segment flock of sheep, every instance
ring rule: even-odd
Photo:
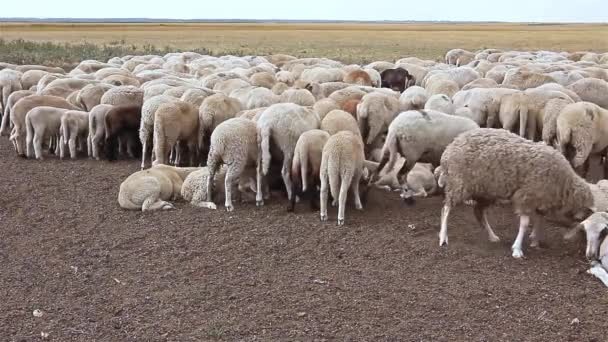
[[[141,171],[132,174],[120,186],[118,201],[122,208],[137,210],[172,209],[171,200],[183,199],[199,207],[215,209],[215,195],[223,195],[227,211],[233,211],[233,195],[255,194],[256,205],[261,206],[274,188],[286,192],[291,212],[298,201],[309,199],[325,222],[329,197],[338,208],[337,224],[344,224],[347,195],[351,195],[357,210],[362,210],[368,188],[374,186],[400,192],[405,201],[443,192],[446,198],[441,212],[440,245],[448,244],[447,225],[451,209],[462,203],[474,206],[474,215],[492,242],[500,240],[489,224],[486,209],[495,203],[511,204],[520,218],[519,230],[512,248],[514,258],[523,257],[523,241],[531,225],[531,246],[541,244],[544,218],[567,225],[578,223],[566,236],[571,237],[584,230],[587,238],[587,257],[608,268],[608,180],[592,184],[584,180],[592,156],[600,156],[606,179],[608,172],[608,55],[589,52],[505,51],[490,49],[474,52],[457,49],[447,52],[444,63],[410,57],[391,62],[379,61],[364,65],[347,65],[326,58],[298,58],[287,55],[211,57],[189,52],[157,55],[116,57],[104,62],[85,60],[67,74],[62,68],[0,63],[0,83],[3,114],[0,134],[9,135],[18,155],[43,160],[45,145],[50,153],[76,158],[80,152],[96,159],[141,158]]]

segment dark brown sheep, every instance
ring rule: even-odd
[[[413,75],[412,75],[405,69],[399,67],[395,69],[389,69],[385,70],[381,73],[382,87],[392,89],[396,91],[402,92],[410,86],[415,85],[416,81]]]
[[[108,111],[105,117],[105,154],[108,160],[112,161],[117,159],[118,151],[117,147],[119,137],[128,148],[130,153],[135,157],[141,150],[141,144],[138,137],[138,131],[140,126],[141,116],[141,106],[117,106]]]

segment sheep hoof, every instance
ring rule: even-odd
[[[333,200],[335,201],[332,201],[331,206],[334,207],[337,205],[337,201]]]
[[[328,219],[327,215],[326,214],[322,214],[320,215],[320,219],[322,222],[326,222]]]
[[[256,202],[256,206],[259,207],[263,206],[264,205],[264,201],[262,200],[257,200]]]
[[[172,205],[173,204],[168,203],[167,203],[163,205],[161,209],[164,210],[171,210],[176,208]]]
[[[231,212],[234,211],[234,207],[231,205],[229,206],[227,206],[225,207],[227,212]]]
[[[520,259],[524,257],[523,251],[520,249],[513,249],[512,256],[517,259]]]
[[[337,224],[339,226],[343,226],[345,222],[346,221],[342,218],[343,219],[338,219]]]
[[[500,238],[498,236],[494,235],[493,236],[489,236],[489,241],[493,243],[497,243],[500,242]]]
[[[447,246],[448,244],[448,238],[446,237],[444,238],[440,237],[439,247],[440,245],[440,247]]]
[[[287,205],[286,210],[288,212],[294,212],[294,207],[291,203]]]
[[[357,210],[363,210],[363,208],[362,204],[359,203],[355,204],[356,211]]]
[[[403,198],[403,202],[408,206],[412,206],[415,205],[415,199],[412,197],[408,197],[410,198]]]

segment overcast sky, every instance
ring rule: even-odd
[[[608,22],[608,0],[405,0],[239,0],[103,0],[99,2],[88,0],[7,0],[11,5],[4,4],[0,13],[1,17],[29,17],[52,18],[62,17],[77,18],[134,18],[215,19],[304,19],[327,20],[438,20],[469,21],[532,21],[537,22],[548,21],[571,22]]]

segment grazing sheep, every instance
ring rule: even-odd
[[[280,103],[292,103],[297,104],[303,106],[312,106],[316,103],[315,98],[308,90],[304,89],[288,89],[280,95]]]
[[[285,83],[281,82],[277,82],[273,87],[272,89],[271,89],[273,93],[277,95],[281,95],[286,91],[290,89],[291,89],[290,86]]]
[[[194,167],[186,168],[176,167],[160,164],[149,169],[136,172],[131,175],[121,183],[118,198],[119,205],[123,208],[129,210],[139,210],[143,211],[158,210],[166,210],[175,208],[172,204],[166,201],[180,199],[181,189],[184,181],[188,175],[199,169]]]
[[[10,69],[4,69],[0,71],[0,107],[5,108],[8,102],[8,98],[12,92],[17,91],[22,89],[21,79],[23,74],[21,72]]]
[[[345,83],[362,85],[363,86],[372,86],[372,81],[370,76],[367,72],[363,70],[358,69],[349,72],[344,75],[343,82]]]
[[[182,96],[181,96],[180,100],[191,104],[198,108],[200,107],[205,98],[215,94],[213,90],[202,88],[191,88],[186,90]]]
[[[139,132],[139,138],[142,145],[142,159],[141,170],[145,168],[148,152],[153,143],[152,139],[153,135],[155,115],[159,107],[163,104],[170,103],[179,101],[175,98],[167,95],[158,95],[145,100],[142,109],[142,114]]]
[[[357,99],[350,99],[345,102],[341,107],[342,110],[349,113],[355,118],[357,117],[357,108],[361,101]]]
[[[272,89],[275,84],[277,81],[276,76],[268,72],[256,72],[258,73],[255,73],[248,79],[252,86],[261,87]]]
[[[556,80],[550,76],[530,71],[524,68],[518,68],[507,72],[504,79],[502,83],[504,85],[509,85],[514,86],[521,90],[525,90],[530,88],[534,88],[546,83],[556,83]]]
[[[445,79],[438,77],[434,78],[430,78],[426,84],[425,88],[429,96],[440,94],[444,94],[452,98],[460,89],[458,85],[455,81],[449,79]]]
[[[588,160],[590,155],[604,153],[608,145],[608,126],[604,123],[608,122],[608,110],[602,108],[595,104],[588,102],[578,102],[566,106],[561,112],[557,118],[557,138],[560,150],[571,164],[581,175],[585,175],[588,170]],[[608,178],[608,164],[604,164],[604,178]]]
[[[277,83],[283,83],[289,86],[293,86],[295,82],[295,78],[293,74],[291,72],[282,70],[284,71],[280,71],[275,75]]]
[[[608,270],[608,239],[606,238],[608,235],[608,213],[604,212],[596,212],[580,223],[567,234],[566,234],[565,238],[569,240],[574,238],[580,231],[584,232],[586,236],[586,256],[588,260],[599,264],[603,269],[602,275],[600,276],[596,274],[597,270],[594,271],[590,270],[587,272],[595,275],[602,280],[605,285],[608,286],[608,276],[605,271]]]
[[[181,190],[181,195],[184,200],[195,206],[214,210],[218,208],[215,203],[209,201],[209,197],[207,195],[207,185],[209,174],[208,167],[202,167],[197,170],[189,174],[184,181]],[[246,168],[243,174],[241,175],[238,186],[238,191],[242,193],[248,190],[255,191],[255,168]],[[226,173],[226,168],[222,167],[218,173],[216,173],[214,180],[214,190],[217,185],[219,187],[214,191],[217,193],[225,194],[224,184]]]
[[[494,88],[498,87],[498,83],[493,79],[487,78],[480,78],[470,82],[463,86],[461,90],[467,90],[477,88]]]
[[[551,146],[558,147],[557,138],[557,119],[562,110],[568,105],[574,103],[570,100],[560,98],[556,98],[548,101],[542,111],[541,116],[543,121],[541,126],[542,128],[542,134],[541,132],[542,139],[547,145]]]
[[[230,97],[238,100],[241,104],[242,108],[247,109],[252,109],[262,107],[266,107],[279,102],[280,101],[280,97],[276,95],[269,89],[261,87],[249,87],[238,89],[230,93]]]
[[[322,153],[322,159],[320,169],[320,217],[321,221],[328,221],[327,210],[328,192],[330,191],[335,203],[338,202],[338,225],[343,225],[345,221],[345,209],[348,189],[352,189],[356,210],[363,210],[359,192],[359,184],[363,171],[364,154],[363,143],[360,136],[349,131],[341,131],[330,137],[323,148]]]
[[[320,125],[320,129],[329,133],[329,135],[333,135],[341,131],[347,130],[357,135],[361,135],[357,121],[351,114],[341,110],[332,110],[322,120]]]
[[[344,78],[344,70],[337,68],[332,68],[314,67],[309,69],[305,69],[302,73],[300,77],[301,80],[306,83],[310,83],[315,82],[319,83],[334,82],[342,81]]]
[[[105,141],[105,115],[115,106],[109,105],[101,105],[101,104],[94,107],[89,113],[89,126],[88,133],[89,131],[88,144],[88,153],[89,157],[99,160],[100,158],[99,154],[99,150],[101,146]]]
[[[399,100],[400,104],[400,109],[403,111],[422,109],[425,105],[428,99],[428,95],[426,90],[419,86],[411,86],[404,91],[400,96]]]
[[[357,108],[357,119],[362,137],[365,139],[366,145],[370,145],[378,136],[386,131],[393,120],[400,111],[400,104],[397,98],[379,93],[371,93],[364,96]]]
[[[117,86],[119,87],[114,87],[106,91],[102,97],[101,96],[100,104],[108,104],[116,106],[127,106],[142,107],[143,103],[143,97],[144,93],[142,89],[132,86]]]
[[[213,202],[213,182],[219,169],[222,164],[226,166],[226,173],[224,182],[225,200],[225,207],[227,211],[233,211],[232,198],[232,187],[239,179],[244,180],[243,172],[248,168],[259,167],[259,162],[258,135],[255,122],[242,118],[233,118],[225,121],[218,125],[211,135],[209,152],[207,163],[209,174],[206,185],[207,202]],[[257,185],[257,190],[261,192],[261,185]]]
[[[106,113],[104,120],[105,132],[105,140],[104,145],[105,155],[109,161],[113,161],[117,159],[118,150],[117,152],[118,139],[122,138],[126,145],[129,155],[135,158],[137,151],[141,151],[141,147],[137,135],[140,126],[141,118],[141,107],[137,106],[115,106]]]
[[[309,108],[287,103],[285,104],[276,104],[269,107],[261,114],[257,121],[258,137],[261,146],[257,178],[257,183],[256,202],[258,206],[263,205],[263,201],[261,188],[262,184],[262,177],[268,174],[272,157],[271,152],[271,143],[282,156],[282,168],[281,172],[289,200],[292,198],[292,187],[290,173],[295,146],[301,134],[309,130],[319,128],[319,119],[316,113]],[[274,157],[279,158],[278,152]]]
[[[93,84],[83,87],[78,93],[76,103],[86,111],[91,111],[93,107],[99,105],[104,94],[114,86],[104,84]]]
[[[241,104],[237,99],[221,94],[215,94],[206,98],[205,99],[199,109],[199,140],[198,144],[202,154],[203,159],[206,159],[206,150],[209,146],[209,139],[214,129],[222,122],[235,117],[237,113],[244,109]]]
[[[387,69],[381,72],[381,77],[382,81],[381,86],[384,88],[388,88],[401,93],[407,88],[416,84],[416,79],[404,68],[399,67],[395,69]]]
[[[480,225],[485,228],[491,241],[498,241],[487,219],[487,208],[499,200],[509,200],[520,218],[519,232],[512,248],[514,258],[523,258],[522,245],[531,218],[535,218],[532,236],[534,246],[539,243],[543,215],[578,221],[585,219],[590,215],[594,200],[590,189],[586,182],[570,168],[566,159],[558,152],[543,143],[535,143],[504,130],[484,128],[463,133],[454,140],[446,149],[441,159],[442,176],[445,182],[445,200],[441,216],[440,245],[447,244],[447,222],[450,211],[455,206],[468,200],[475,200],[475,216]]]
[[[603,109],[608,109],[608,82],[599,79],[591,78],[586,78],[573,83],[566,88],[576,93],[580,98],[583,101],[594,103],[599,106],[605,108]]]
[[[333,100],[328,98],[324,98],[316,102],[313,106],[313,110],[318,116],[321,121],[327,114],[333,110],[340,109],[341,109],[341,107],[337,102]]]
[[[425,110],[435,110],[447,114],[454,114],[455,110],[454,105],[451,98],[446,95],[442,94],[437,94],[428,98],[428,99],[424,107]]]
[[[38,106],[29,111],[25,118],[25,122],[27,135],[26,139],[27,143],[27,158],[33,158],[35,153],[36,159],[41,160],[43,159],[42,152],[42,143],[52,137],[59,137],[61,122],[61,118],[67,109],[58,108],[46,106]]]
[[[169,154],[179,141],[184,142],[191,157],[190,164],[194,166],[198,151],[199,114],[197,108],[190,104],[182,101],[175,101],[161,104],[156,111],[154,115],[154,133],[153,138],[155,155],[156,159],[153,161],[153,165],[162,164],[168,164]],[[180,152],[180,158],[176,158],[176,165],[180,166],[181,158]]]
[[[230,79],[223,81],[217,83],[213,88],[214,92],[218,93],[222,93],[228,96],[233,92],[239,89],[247,88],[251,88],[252,85],[248,82],[244,80],[236,78],[237,79]]]
[[[478,125],[490,128],[494,128],[497,123],[500,109],[501,100],[503,96],[516,92],[517,90],[512,89],[492,88],[476,88],[466,91],[461,91],[454,95],[452,99],[456,109],[467,108],[471,111],[467,113],[467,117],[473,117]]]
[[[85,146],[87,141],[89,125],[89,112],[69,110],[62,115],[61,119],[60,136],[61,134],[60,143],[60,158],[63,159],[65,155],[65,144],[68,144],[71,159],[76,159],[77,155],[76,145],[77,141],[81,147]]]
[[[296,196],[303,197],[307,197],[311,202],[311,208],[316,206],[314,195],[318,186],[320,186],[320,178],[319,178],[323,147],[331,135],[324,130],[312,129],[301,134],[297,142],[291,167],[292,191],[293,195],[288,207],[288,211],[293,211],[295,206]]]
[[[384,146],[378,172],[383,171],[385,167],[389,170],[393,170],[399,156],[405,158],[406,162],[399,173],[399,183],[403,185],[403,178],[414,166],[418,162],[429,163],[434,166],[438,166],[445,148],[461,133],[479,128],[477,124],[469,119],[433,111],[420,110],[422,111],[409,111],[401,113],[389,126],[388,133]]]
[[[322,99],[326,98],[333,94],[333,93],[343,89],[351,87],[351,85],[347,83],[341,82],[329,82],[321,84],[319,83],[313,82],[305,85],[305,89],[309,90],[318,101]]]
[[[21,99],[30,95],[34,95],[34,92],[30,90],[21,90],[12,92],[7,101],[6,105],[4,109],[4,114],[2,117],[2,123],[0,127],[0,136],[8,136],[10,132],[10,120],[11,110],[15,103]]]
[[[32,109],[40,106],[44,106],[68,109],[78,110],[78,108],[72,105],[62,98],[53,96],[41,95],[32,95],[25,97],[16,102],[11,111],[10,115],[10,119],[14,126],[11,135],[10,140],[14,142],[18,155],[25,156],[25,145],[26,135],[25,118],[28,112]]]

